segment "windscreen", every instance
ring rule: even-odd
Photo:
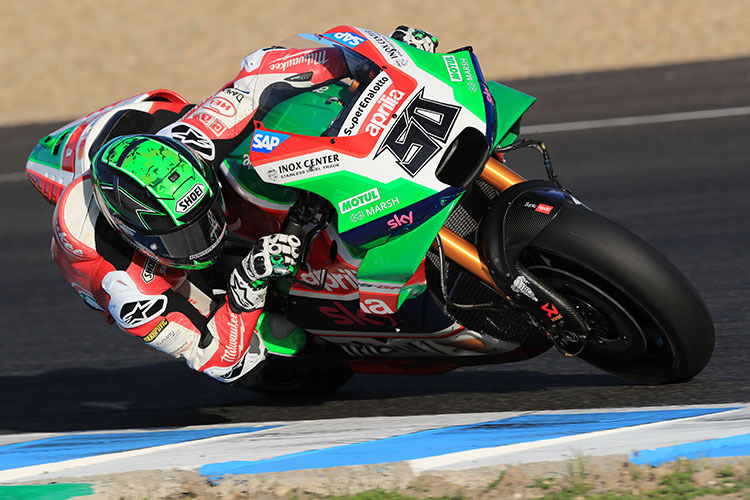
[[[372,84],[381,70],[378,65],[367,58],[348,48],[315,35],[301,34],[287,38],[275,46],[281,49],[267,53],[258,70],[256,92],[259,96],[257,118],[266,128],[305,135],[322,136],[342,135],[341,126],[366,88]]]

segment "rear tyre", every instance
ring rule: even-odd
[[[713,323],[704,302],[689,282],[669,261],[643,241],[617,224],[580,206],[568,202],[556,217],[535,239],[521,256],[521,262],[529,271],[568,299],[593,329],[578,357],[604,370],[640,383],[653,384],[685,382],[695,376],[706,366],[713,352],[715,337]]]

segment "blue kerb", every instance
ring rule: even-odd
[[[702,458],[745,456],[750,455],[750,434],[742,435],[724,438],[713,439],[678,445],[639,451],[631,454],[630,461],[636,464],[646,464],[657,466],[663,463],[677,460],[681,458],[689,459]]]
[[[195,430],[149,431],[125,433],[85,434],[67,435],[0,446],[0,470],[5,470],[107,454],[198,440],[224,435],[252,433],[278,426],[262,426],[260,427],[241,427]]]
[[[225,474],[247,474],[339,466],[381,463],[416,459],[469,450],[535,441],[690,417],[726,411],[734,408],[704,408],[694,409],[568,414],[526,415],[477,424],[436,429],[372,441],[289,454],[256,461],[235,461],[205,465],[200,470],[201,474],[213,477]]]

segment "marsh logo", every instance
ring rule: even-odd
[[[204,196],[206,192],[206,187],[202,184],[196,184],[181,198],[177,201],[175,211],[180,214],[184,214],[191,210]]]
[[[251,149],[254,151],[264,153],[269,153],[272,151],[287,139],[289,138],[289,135],[266,131],[257,131],[253,137]]]
[[[345,200],[339,203],[339,209],[341,214],[343,214],[369,204],[380,199],[380,195],[376,187],[370,190]]]
[[[458,82],[463,81],[460,69],[456,59],[454,55],[444,55],[443,58],[451,81]]]

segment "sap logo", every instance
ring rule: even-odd
[[[459,82],[463,80],[459,66],[454,55],[444,55],[443,58],[451,81]]]
[[[202,184],[195,184],[184,196],[177,201],[175,211],[180,214],[184,214],[191,210],[206,194],[206,187]]]
[[[272,151],[287,139],[289,138],[289,135],[266,131],[256,131],[253,137],[251,149],[252,151],[264,153],[268,153]]]
[[[362,43],[366,40],[362,37],[350,32],[335,32],[337,33],[324,34],[323,36],[330,39],[337,41],[352,48],[356,47]]]
[[[409,211],[408,214],[399,215],[394,213],[393,217],[387,220],[387,224],[390,229],[396,229],[405,225],[412,224],[413,222],[413,211]]]

